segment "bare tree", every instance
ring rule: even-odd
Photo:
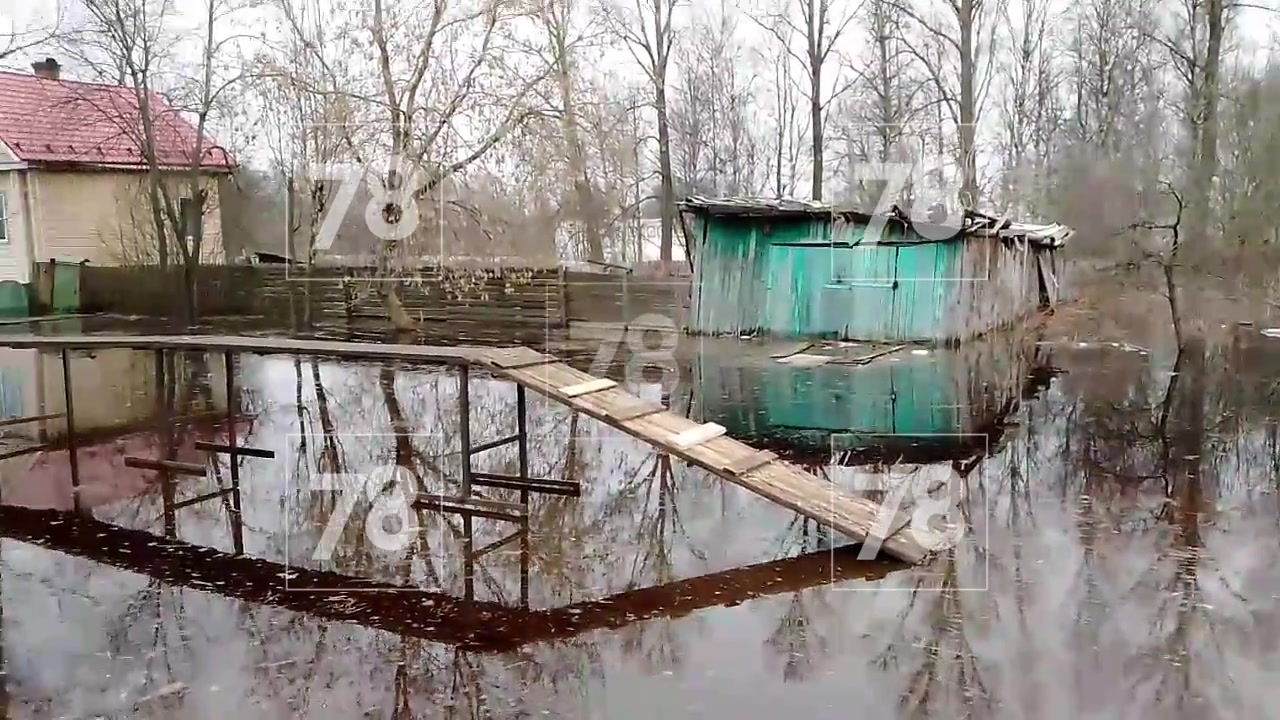
[[[1151,29],[1149,37],[1162,48],[1179,86],[1182,123],[1180,165],[1184,169],[1187,213],[1184,240],[1190,239],[1189,250],[1203,258],[1207,256],[1209,231],[1216,213],[1213,201],[1219,166],[1219,108],[1221,93],[1222,58],[1229,19],[1229,0],[1171,0],[1165,7],[1168,13],[1167,20]]]
[[[1000,115],[1002,128],[1002,203],[1005,210],[1020,215],[1025,214],[1028,203],[1038,205],[1044,190],[1042,181],[1049,168],[1049,153],[1062,120],[1058,99],[1060,73],[1055,65],[1049,30],[1051,22],[1055,21],[1049,0],[1022,0],[1019,16],[1015,18],[1006,11],[1006,23],[1009,28],[1011,57],[1004,67],[1006,78]]]
[[[872,207],[881,201],[882,189],[859,172],[856,164],[871,161],[882,163],[905,161],[912,153],[908,140],[920,116],[927,108],[924,98],[926,87],[918,63],[908,49],[900,16],[890,0],[871,0],[865,7],[864,37],[869,51],[854,69],[856,75],[853,90],[840,104],[840,127],[845,133],[851,200],[861,207]],[[908,198],[894,198],[904,202]],[[910,187],[902,189],[909,194]]]
[[[761,191],[757,135],[753,129],[755,78],[743,77],[743,50],[737,35],[737,24],[733,8],[723,1],[717,13],[704,12],[697,15],[691,25],[687,49],[680,55],[679,70],[671,110],[672,145],[676,176],[682,192],[716,195],[746,195]]]
[[[668,109],[668,77],[676,36],[673,15],[681,0],[630,0],[631,5],[620,0],[607,6],[605,15],[610,31],[622,41],[642,71],[652,91],[652,103],[656,116],[660,182],[661,224],[660,257],[665,269],[672,260],[675,214],[675,194],[671,152],[671,136]]]
[[[774,198],[789,197],[795,193],[804,137],[808,132],[807,123],[800,108],[803,92],[793,73],[790,30],[781,20],[774,18],[775,36],[786,39],[770,44],[770,52],[761,53],[760,62],[769,68],[769,91],[772,108],[772,114],[768,145],[770,157],[769,172]]]
[[[321,0],[297,0],[283,7],[278,44],[256,59],[258,82],[254,85],[265,111],[259,121],[275,172],[283,179],[287,207],[285,222],[286,254],[314,263],[322,227],[337,192],[336,184],[314,170],[351,158],[344,145],[356,120],[352,99],[336,90],[351,82],[354,73],[349,64],[356,50],[353,36],[327,28],[329,16]],[[310,52],[311,43],[320,49]],[[300,234],[301,248],[295,243]]]
[[[275,0],[276,6],[309,62],[319,70],[324,83],[309,89],[324,101],[343,96],[351,107],[350,123],[343,126],[342,148],[350,161],[369,168],[386,163],[375,179],[368,218],[380,240],[377,252],[379,277],[384,280],[399,278],[405,262],[416,268],[425,242],[434,237],[420,222],[420,214],[453,204],[444,202],[445,190],[532,119],[547,114],[537,91],[555,69],[540,45],[530,42],[525,31],[537,26],[536,8],[519,0],[425,0],[396,4],[381,0],[358,0],[343,13],[326,13],[321,22],[302,22],[303,0]],[[394,282],[378,283],[393,325],[408,330],[416,325],[403,308]],[[355,48],[361,53],[352,59],[343,53]],[[344,62],[350,62],[349,72],[342,72]]]
[[[1256,70],[1246,66],[1239,69],[1224,89],[1222,116],[1220,184],[1216,197],[1223,212],[1222,222],[1226,237],[1238,248],[1250,245],[1280,244],[1280,184],[1275,176],[1274,168],[1280,160],[1280,79],[1274,66]]]
[[[1173,207],[1172,218],[1164,221],[1148,219],[1142,219],[1129,226],[1132,231],[1146,231],[1147,237],[1138,236],[1134,239],[1143,261],[1156,264],[1161,272],[1177,347],[1182,348],[1184,337],[1183,319],[1180,309],[1176,275],[1182,243],[1182,226],[1186,204],[1183,197],[1171,182],[1163,179],[1161,194],[1172,200]],[[1168,237],[1156,237],[1156,243],[1151,243],[1150,234],[1167,233]],[[1152,214],[1160,212],[1157,207]]]
[[[566,165],[566,190],[572,198],[571,205],[585,241],[587,255],[591,260],[604,261],[605,210],[600,193],[589,171],[587,148],[582,136],[583,111],[580,107],[579,76],[577,64],[577,46],[583,35],[576,33],[574,19],[580,4],[577,0],[546,0],[539,9],[539,17],[547,34],[556,89],[558,93],[558,107]]]
[[[1072,127],[1077,138],[1095,148],[1104,156],[1124,155],[1126,144],[1133,140],[1125,131],[1127,123],[1140,114],[1150,86],[1155,82],[1151,52],[1151,19],[1146,4],[1135,0],[1091,0],[1074,6],[1064,18],[1073,31],[1064,49],[1068,67],[1065,89],[1070,95]]]
[[[145,166],[147,203],[157,246],[157,258],[162,269],[170,266],[172,249],[177,248],[184,281],[184,310],[189,323],[196,320],[195,268],[204,259],[204,216],[212,203],[214,182],[204,169],[211,158],[226,157],[223,150],[212,145],[207,138],[210,122],[245,75],[229,57],[244,36],[225,31],[242,7],[233,0],[204,0],[196,23],[197,51],[191,63],[176,51],[181,38],[190,38],[191,28],[181,28],[172,4],[150,0],[81,0],[87,18],[76,35],[90,43],[87,47],[109,58],[109,68],[123,70],[126,83],[133,91],[133,108],[100,108],[105,112],[136,120],[139,126],[120,128],[137,143]],[[194,118],[195,132],[177,167],[167,152],[176,135],[174,110]],[[162,79],[168,80],[172,109],[162,107],[157,96]]]
[[[924,41],[920,46],[908,46],[925,69],[939,104],[945,111],[959,138],[957,153],[961,176],[960,201],[964,207],[977,207],[979,183],[977,163],[977,129],[982,108],[993,73],[995,34],[1006,0],[949,0],[936,6],[937,10],[926,10],[908,0],[890,0],[896,9],[907,18]]]
[[[856,16],[851,10],[841,13],[832,12],[837,5],[831,0],[794,0],[794,5],[788,0],[783,9],[766,22],[759,23],[800,67],[804,68],[808,81],[805,94],[809,104],[809,121],[811,137],[812,171],[811,198],[820,202],[824,196],[825,170],[825,135],[827,115],[832,102],[840,97],[851,85],[837,74],[831,79],[838,83],[828,92],[827,73],[838,43]],[[791,46],[794,39],[802,39],[804,46],[798,50]]]

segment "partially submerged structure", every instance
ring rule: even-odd
[[[734,436],[775,451],[803,465],[858,464],[881,462],[933,463],[989,455],[1000,444],[1004,431],[1021,402],[1037,394],[1053,376],[1047,357],[1032,339],[1000,332],[954,349],[925,350],[887,349],[865,355],[867,362],[840,361],[841,350],[803,352],[809,361],[829,354],[838,358],[821,365],[796,364],[786,358],[757,361],[715,353],[702,353],[694,363],[694,416],[720,423]]]
[[[1030,225],[970,212],[954,225],[914,223],[898,210],[879,216],[798,200],[712,199],[693,197],[680,204],[696,260],[688,331],[699,334],[767,334],[784,337],[812,336],[867,341],[962,341],[1013,323],[1061,298],[1062,249],[1073,230],[1061,224]]]

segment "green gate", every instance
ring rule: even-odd
[[[7,317],[29,317],[29,299],[27,287],[23,284],[15,281],[1,281],[0,286],[0,316]]]
[[[83,263],[66,261],[52,260],[38,264],[36,279],[36,300],[40,310],[56,314],[77,313],[81,307],[81,284]]]

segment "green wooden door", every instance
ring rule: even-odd
[[[51,306],[54,313],[71,313],[78,312],[80,308],[81,270],[82,266],[78,263],[54,262],[53,269]]]

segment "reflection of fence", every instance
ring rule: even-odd
[[[658,314],[682,324],[688,304],[689,278],[648,278],[627,273],[580,272],[551,268],[427,268],[395,280],[377,280],[371,267],[291,267],[267,265],[202,266],[195,269],[198,310],[201,316],[254,317],[269,325],[348,324],[360,321],[379,321],[387,318],[385,292],[394,282],[400,302],[410,317],[425,322],[564,327],[571,321],[628,322],[647,314]],[[102,267],[86,265],[80,268],[80,310],[147,316],[178,315],[183,273],[180,268],[163,271],[155,267]]]

